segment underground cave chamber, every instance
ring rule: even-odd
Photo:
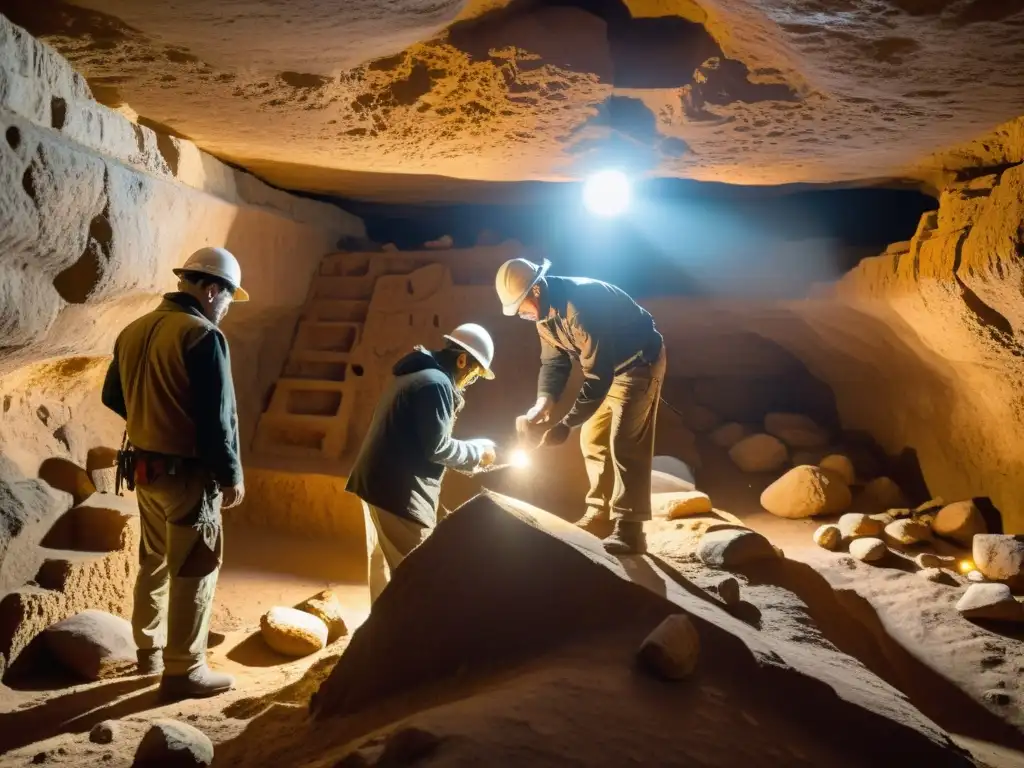
[[[913,153],[896,139],[829,155],[849,130],[781,69],[746,63],[695,3],[684,19],[634,19],[628,3],[525,3],[449,28],[443,41],[370,59],[343,75],[316,74],[294,60],[270,74],[231,70],[154,36],[143,11],[41,3],[39,12],[0,17],[0,172],[0,240],[0,751],[125,764],[157,715],[199,724],[226,765],[257,765],[270,754],[305,763],[390,765],[383,755],[447,754],[486,765],[501,743],[493,723],[519,694],[557,703],[527,723],[534,733],[579,734],[561,715],[606,698],[628,697],[650,755],[686,754],[658,713],[706,707],[725,723],[745,703],[768,727],[749,743],[780,750],[778,733],[826,765],[839,755],[878,765],[877,744],[901,744],[959,766],[966,739],[1020,750],[1021,639],[1016,629],[976,622],[958,603],[973,585],[1008,588],[1013,580],[984,574],[968,533],[1014,542],[1024,532],[1019,269],[1024,171],[1019,120],[924,171],[903,161]],[[449,472],[442,495],[444,520],[378,610],[366,595],[366,526],[358,500],[344,491],[350,465],[395,360],[418,343],[433,348],[459,322],[482,322],[496,339],[495,379],[470,389],[456,433],[515,444],[514,421],[535,399],[538,344],[531,324],[501,315],[492,284],[499,264],[516,256],[554,261],[554,271],[618,284],[652,312],[670,358],[654,452],[686,464],[658,463],[649,558],[611,562],[570,524],[582,514],[586,477],[576,436],[516,471],[473,479]],[[50,635],[63,621],[99,612],[123,638],[138,566],[139,518],[134,496],[111,493],[123,425],[98,399],[116,333],[175,286],[171,270],[196,248],[216,242],[237,254],[252,302],[234,306],[222,327],[231,349],[247,497],[226,519],[225,559],[210,636],[211,659],[239,677],[238,695],[203,706],[161,704],[123,655],[105,666],[69,665]],[[624,672],[643,638],[682,607],[701,640],[701,679],[726,698],[650,688]],[[631,209],[614,220],[587,215],[578,181],[535,179],[595,168],[611,156],[637,164]],[[266,616],[315,601],[332,608],[331,636],[305,655],[283,655],[267,641]],[[921,105],[959,97],[918,88],[899,120],[933,120],[935,143],[997,123],[995,109],[951,127]],[[792,724],[819,710],[879,736],[852,747]],[[508,170],[533,140],[569,158],[557,173]],[[564,25],[608,47],[595,57],[537,33]],[[340,144],[356,155],[390,158],[378,172],[322,164]],[[755,540],[756,564],[707,555],[719,538]],[[112,747],[88,741],[90,730],[116,719],[126,736]],[[750,692],[749,679],[798,703],[787,713]],[[192,99],[217,98],[235,128],[207,117]],[[887,66],[907,52],[892,41],[869,49]],[[865,100],[851,89],[840,101],[857,121]],[[403,641],[414,635],[439,654],[425,659]],[[308,143],[275,130],[309,124]],[[551,136],[529,136],[533,109]],[[395,659],[387,674],[376,663],[383,648]],[[495,106],[486,95],[508,89],[509,103]],[[321,728],[322,717],[351,718],[337,728]],[[535,52],[510,64],[506,47]],[[160,99],[180,99],[178,122]],[[934,526],[948,508],[959,525]],[[516,131],[495,125],[506,108]],[[428,142],[416,131],[443,121]],[[817,108],[830,119],[792,117]],[[795,756],[766,751],[781,766]],[[852,545],[877,537],[881,550]]]

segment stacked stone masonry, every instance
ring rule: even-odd
[[[512,242],[496,247],[434,252],[345,252],[326,255],[313,282],[282,371],[258,423],[253,448],[255,455],[340,460],[357,448],[372,415],[374,402],[395,361],[417,345],[436,346],[456,322],[455,306],[465,306],[465,290],[490,285],[498,264],[519,253],[519,246]]]

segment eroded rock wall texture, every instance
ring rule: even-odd
[[[194,145],[135,124],[93,100],[88,86],[61,56],[0,16],[0,275],[0,452],[5,460],[0,470],[0,538],[6,541],[81,500],[90,450],[119,445],[123,423],[99,404],[98,389],[118,331],[150,308],[177,283],[171,271],[202,245],[226,245],[240,260],[252,303],[234,308],[223,326],[231,344],[244,442],[254,428],[264,384],[277,376],[312,275],[324,254],[336,250],[339,238],[364,235],[362,222],[336,208],[279,192],[199,151]],[[55,496],[39,484],[59,489]]]
[[[0,2],[0,10],[65,53],[111,105],[123,104],[288,188],[333,191],[391,200],[431,200],[447,177],[494,181],[578,178],[610,159],[662,175],[745,184],[771,184],[899,177],[911,169],[917,178],[932,179],[944,166],[935,153],[973,139],[1024,112],[1024,8],[1015,0],[788,0],[619,0],[599,3],[421,0],[329,4],[308,0],[259,7],[243,2],[104,0]]]
[[[1024,350],[1021,343],[1024,236],[1024,163],[969,172],[942,192],[939,211],[925,214],[914,237],[864,261],[835,284],[821,287],[810,299],[786,302],[653,302],[651,308],[669,339],[686,329],[708,328],[709,332],[750,331],[772,340],[789,350],[834,391],[840,418],[845,428],[868,430],[892,455],[908,449],[915,452],[931,494],[951,499],[988,495],[1000,510],[1008,532],[1024,532],[1024,459],[1019,448],[1024,419]]]
[[[943,192],[938,215],[927,215],[907,249],[893,248],[884,255],[867,260],[839,283],[834,296],[864,318],[840,331],[847,340],[847,358],[871,360],[876,379],[885,381],[886,399],[873,403],[838,375],[830,376],[849,421],[861,421],[889,445],[906,444],[916,448],[932,492],[952,499],[975,495],[991,496],[1014,533],[1024,530],[1024,463],[1019,443],[1024,420],[1024,348],[1021,343],[1024,236],[1024,165],[1020,164],[958,183]],[[901,367],[920,366],[922,376],[900,376],[895,357],[908,358]]]

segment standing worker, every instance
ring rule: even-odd
[[[206,662],[207,638],[223,548],[221,510],[237,506],[245,494],[239,454],[237,413],[227,342],[218,327],[232,303],[249,300],[241,284],[241,268],[232,254],[223,248],[202,248],[191,255],[183,267],[173,270],[179,279],[177,292],[166,294],[158,308],[131,323],[119,334],[101,395],[104,404],[127,420],[126,434],[135,458],[130,484],[136,488],[142,527],[140,562],[132,621],[140,674],[162,674],[161,691],[173,697],[198,697],[215,695],[233,688],[233,677],[210,670]]]
[[[638,554],[647,551],[643,522],[651,519],[651,478],[656,418],[666,367],[664,344],[650,314],[618,287],[594,279],[547,276],[551,264],[546,259],[541,267],[525,259],[512,259],[501,265],[496,277],[496,288],[505,315],[535,322],[542,346],[537,401],[524,417],[531,424],[549,424],[555,405],[567,385],[574,359],[580,363],[585,380],[569,413],[545,432],[541,446],[563,444],[573,428],[581,426],[581,445],[590,485],[585,515],[576,524],[589,530],[610,518],[615,519],[613,533],[602,541],[606,551],[613,554]]]
[[[472,323],[461,325],[445,337],[445,348],[432,352],[418,346],[393,366],[394,377],[379,400],[366,436],[352,468],[346,489],[362,499],[367,536],[368,578],[372,604],[390,581],[392,571],[427,537],[436,524],[442,478],[448,467],[469,472],[495,463],[495,442],[485,439],[457,440],[452,437],[453,424],[464,405],[464,391],[480,377],[494,379],[491,369],[494,352],[493,340],[484,328]]]

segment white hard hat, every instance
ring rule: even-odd
[[[204,247],[194,252],[188,259],[182,267],[173,270],[174,274],[180,277],[185,273],[200,273],[220,278],[230,284],[234,290],[232,299],[236,302],[245,302],[249,300],[249,295],[241,286],[241,269],[235,257],[228,250],[218,247]]]
[[[455,328],[452,333],[444,336],[446,340],[454,343],[466,350],[484,369],[482,374],[485,379],[494,379],[494,374],[491,368],[494,355],[494,345],[491,336],[482,326],[472,323],[466,323]]]
[[[539,266],[525,259],[517,258],[505,262],[498,270],[495,281],[495,285],[498,296],[502,304],[504,316],[513,316],[517,314],[520,305],[533,287],[538,282],[546,275],[551,265],[547,259]]]

